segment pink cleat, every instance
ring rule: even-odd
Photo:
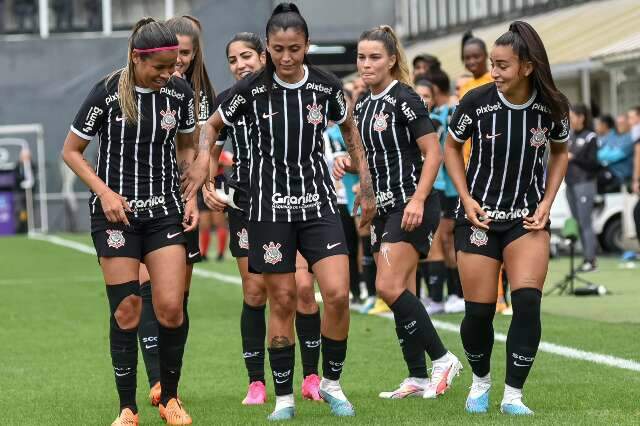
[[[307,400],[318,401],[323,401],[319,393],[320,385],[321,378],[316,374],[312,374],[306,377],[305,376],[302,386],[302,394],[303,398]]]
[[[247,394],[242,403],[244,405],[259,405],[264,404],[267,400],[265,384],[260,381],[255,381],[250,383]]]

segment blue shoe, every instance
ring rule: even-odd
[[[527,407],[520,401],[517,401],[520,403],[505,403],[501,404],[501,411],[503,414],[519,416],[527,416],[532,415],[535,413]]]
[[[372,296],[369,296],[363,303],[359,311],[362,314],[366,314],[374,307],[376,300],[376,298]]]
[[[332,413],[337,416],[344,417],[351,416],[355,416],[355,411],[351,403],[347,400],[341,400],[332,396],[327,392],[321,389],[319,392],[323,400],[329,404]]]
[[[488,389],[479,396],[475,398],[473,398],[469,395],[466,401],[465,406],[465,410],[469,413],[475,414],[482,413],[487,413],[489,406],[489,389]]]
[[[295,408],[293,407],[285,407],[270,414],[267,419],[270,421],[279,421],[290,420],[294,418],[295,414]]]

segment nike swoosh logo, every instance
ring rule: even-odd
[[[188,257],[191,258],[193,258],[197,256],[200,252],[196,252],[194,253],[188,253]]]
[[[340,241],[339,243],[331,244],[327,244],[327,249],[330,250],[336,247],[342,243]]]
[[[499,134],[490,135],[488,134],[487,133],[485,137],[488,139],[493,139],[501,135],[501,133],[497,133]]]
[[[275,381],[276,383],[281,384],[287,382],[288,379],[285,379],[281,381],[276,378]]]
[[[279,113],[277,112],[272,112],[274,113],[266,114],[268,113],[263,113],[262,117],[263,119],[267,119]]]
[[[167,233],[167,239],[171,239],[181,234],[181,232],[176,232],[178,233],[170,234],[172,233]]]
[[[409,334],[412,335],[418,330],[416,329],[415,329],[410,332],[408,331]]]
[[[331,370],[335,372],[340,372],[341,370],[341,368],[335,369],[337,368],[331,367]]]
[[[531,365],[529,364],[518,364],[518,362],[516,361],[514,361],[514,365],[518,367],[531,367]]]
[[[381,237],[381,239],[383,239],[385,235],[389,234],[387,233],[389,232],[384,232]]]
[[[145,348],[148,349],[152,348],[157,347],[157,344],[153,345],[145,345]]]
[[[114,373],[117,375],[115,376],[121,377],[125,376],[129,374],[129,372],[123,373],[116,373],[118,372]]]
[[[118,122],[120,122],[124,121],[123,117],[121,116],[116,116],[115,120]]]

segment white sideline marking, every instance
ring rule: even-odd
[[[539,351],[545,352],[571,359],[576,359],[609,366],[622,369],[640,372],[640,363],[635,361],[625,359],[609,355],[585,351],[561,345],[542,341],[539,346]],[[29,238],[45,241],[61,246],[69,248],[85,253],[95,255],[95,249],[88,245],[65,239],[60,237],[38,234],[31,234]],[[209,271],[194,266],[192,273],[204,278],[211,278],[235,285],[241,285],[241,277]],[[459,324],[455,324],[438,320],[431,320],[437,329],[457,333],[459,333]],[[506,342],[506,335],[501,333],[495,333],[495,340],[502,342]],[[378,316],[393,320],[393,313],[385,313]]]

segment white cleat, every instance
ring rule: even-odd
[[[455,376],[458,376],[463,367],[458,358],[450,352],[447,352],[447,354],[438,360],[433,361],[432,375],[431,377],[429,386],[425,389],[423,396],[425,398],[434,398],[445,393],[449,388]]]
[[[444,308],[445,313],[465,313],[465,301],[461,298],[454,294],[448,297],[445,303]]]
[[[422,397],[425,389],[429,384],[430,382],[428,378],[419,378],[409,377],[404,380],[395,391],[380,392],[379,397],[385,399],[402,399],[412,397]]]

